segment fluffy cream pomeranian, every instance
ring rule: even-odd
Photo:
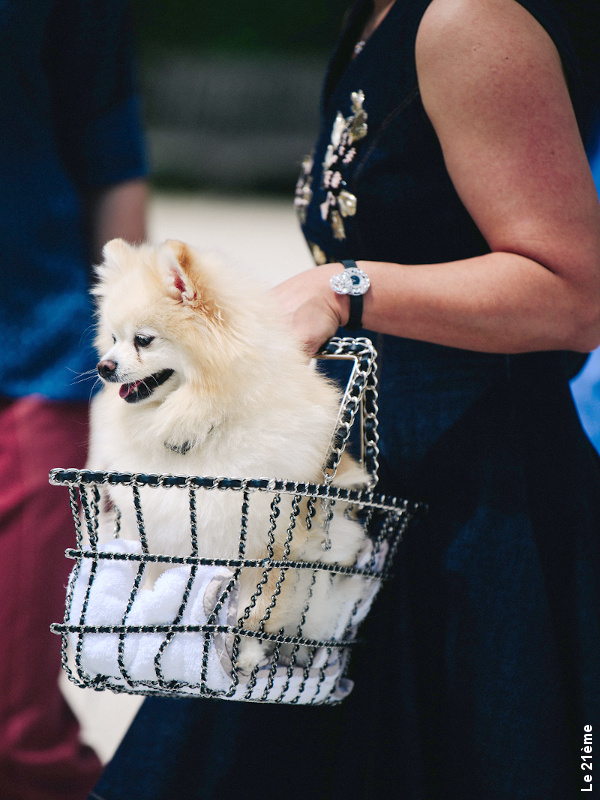
[[[339,410],[340,392],[311,365],[265,292],[255,288],[250,280],[200,255],[182,242],[135,246],[118,239],[106,244],[96,283],[98,371],[104,385],[93,401],[89,466],[93,470],[243,477],[270,477],[323,483],[323,470]],[[240,579],[238,611],[248,629],[296,635],[302,618],[301,636],[314,639],[332,638],[345,605],[352,602],[351,579],[322,572],[312,582],[312,571],[245,568]],[[306,507],[297,519],[291,544],[286,545],[290,523],[291,498],[283,498],[274,538],[274,558],[352,565],[366,541],[362,526],[337,510],[329,529],[330,549],[323,550],[323,527],[318,517],[306,526]],[[183,490],[141,489],[144,524],[150,552],[181,556],[191,555],[188,495]],[[237,558],[240,539],[240,492],[199,489],[197,496],[198,555],[207,558]],[[245,558],[267,557],[271,494],[253,491],[250,501]],[[121,513],[121,536],[139,538],[131,489],[109,485],[106,491]],[[238,666],[250,671],[270,649],[256,637],[242,637]],[[364,473],[351,459],[343,459],[334,483],[353,487],[368,482]],[[310,596],[309,613],[304,614]]]

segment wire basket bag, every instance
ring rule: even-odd
[[[248,701],[299,704],[340,703],[353,687],[346,675],[350,650],[355,645],[358,626],[366,616],[391,563],[406,526],[419,510],[419,505],[376,494],[378,463],[376,353],[370,340],[332,338],[317,357],[347,359],[352,366],[321,484],[273,478],[185,476],[55,469],[50,473],[51,483],[68,487],[76,532],[76,546],[65,553],[76,562],[68,584],[64,622],[51,627],[62,639],[62,662],[70,680],[82,687],[147,695],[199,696]],[[187,492],[191,555],[186,557],[150,552],[145,535],[143,501],[148,492]],[[222,492],[239,501],[239,544],[237,558],[205,558],[198,548],[198,512],[204,492]],[[363,527],[365,544],[352,567],[326,560],[295,560],[290,557],[294,536],[301,527],[321,527],[323,551],[329,547],[329,532],[337,515],[344,515]],[[106,544],[99,543],[100,516],[104,514],[102,492],[105,485],[127,487],[136,511],[138,539],[120,539],[119,510],[113,507],[114,537]],[[360,426],[361,462],[372,479],[369,488],[351,489],[335,486],[332,481],[354,425]],[[332,635],[326,640],[307,635],[312,601],[324,585],[343,598]],[[303,587],[302,606],[297,627],[269,633],[268,621],[283,598],[285,584]],[[264,558],[247,557],[246,537],[252,498],[258,496],[268,497],[264,522]],[[260,643],[265,655],[250,671],[240,666],[240,654],[250,640]],[[246,574],[254,577],[252,596],[240,604],[240,586]],[[286,528],[283,553],[274,548],[274,529],[282,524],[282,513]],[[143,587],[147,572],[161,566],[163,571],[151,590]],[[252,612],[260,601],[263,612],[259,624],[251,624]]]

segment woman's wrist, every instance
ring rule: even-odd
[[[344,327],[348,322],[350,314],[350,299],[348,295],[340,294],[336,293],[331,286],[330,280],[333,276],[343,272],[344,268],[341,262],[334,262],[319,268],[324,271],[324,279],[326,283],[325,294],[328,303],[337,317],[339,322],[339,327]]]
[[[349,317],[345,327],[352,332],[362,329],[363,309],[363,297],[370,289],[370,278],[358,265],[352,258],[340,261],[344,269],[333,276],[330,280],[330,285],[335,294],[349,297]]]

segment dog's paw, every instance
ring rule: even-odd
[[[255,638],[248,638],[244,637],[239,646],[238,654],[236,662],[238,670],[244,673],[251,673],[262,661],[266,659],[267,653],[265,645]]]

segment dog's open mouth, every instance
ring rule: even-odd
[[[129,403],[135,403],[150,397],[156,388],[163,384],[170,378],[174,371],[171,369],[165,369],[146,378],[130,383],[122,384],[119,390],[120,397]]]

